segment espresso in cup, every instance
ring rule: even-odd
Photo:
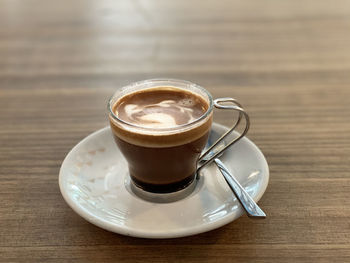
[[[186,81],[170,80],[149,80],[130,85],[116,92],[110,101],[109,106],[110,113],[109,118],[115,140],[120,150],[128,162],[130,176],[133,183],[138,187],[148,192],[159,193],[169,193],[182,190],[192,183],[196,176],[197,164],[198,159],[207,141],[212,121],[212,100],[210,94],[202,88]]]

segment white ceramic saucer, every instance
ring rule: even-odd
[[[220,227],[236,219],[242,215],[243,211],[239,203],[227,185],[223,177],[214,164],[204,169],[193,192],[183,199],[168,203],[155,203],[143,200],[130,191],[127,164],[115,143],[108,126],[88,136],[75,146],[66,157],[61,166],[59,177],[59,184],[62,195],[71,208],[81,216],[93,224],[110,231],[125,235],[147,238],[171,238],[187,236],[204,232]],[[261,198],[268,184],[269,172],[267,163],[262,153],[255,144],[246,138],[244,138],[229,149],[221,158],[221,159],[256,202]],[[214,123],[212,128],[214,132],[222,133],[228,128]]]

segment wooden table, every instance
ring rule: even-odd
[[[0,0],[0,262],[7,262],[231,262],[350,262],[350,1],[198,1],[24,1]],[[250,114],[252,121],[249,137],[262,149],[270,165],[270,181],[267,191],[259,203],[269,216],[266,220],[252,221],[245,216],[219,229],[191,237],[163,240],[150,240],[127,237],[105,231],[89,223],[76,214],[63,200],[58,187],[58,172],[64,157],[75,144],[90,133],[107,125],[106,102],[115,89],[131,82],[154,77],[169,77],[189,80],[204,86],[215,96],[232,96],[240,100]],[[230,124],[221,114],[216,120],[225,124]]]

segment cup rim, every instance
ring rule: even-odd
[[[213,99],[211,94],[205,89],[197,84],[185,80],[168,78],[156,78],[152,79],[149,79],[131,83],[131,84],[122,87],[117,90],[110,98],[108,102],[107,107],[109,114],[114,120],[123,124],[124,125],[141,130],[157,132],[175,131],[184,129],[190,127],[208,117],[213,110]],[[114,113],[112,107],[114,106],[114,102],[112,105],[112,101],[115,97],[116,93],[120,92],[126,89],[145,85],[145,89],[159,87],[163,86],[168,87],[177,87],[176,83],[186,85],[185,88],[189,87],[193,87],[198,89],[202,92],[207,95],[209,102],[209,106],[205,113],[204,113],[198,118],[188,123],[176,126],[176,127],[163,128],[145,127],[125,121],[121,119]],[[167,85],[157,85],[157,83],[164,83],[168,82],[170,83]],[[154,83],[153,87],[147,87],[146,84],[151,84]],[[177,88],[184,89],[184,87],[179,87]]]

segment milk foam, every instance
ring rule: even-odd
[[[169,128],[174,127],[191,122],[195,119],[193,115],[193,109],[189,107],[193,104],[188,100],[180,101],[168,100],[164,100],[158,103],[146,105],[126,104],[124,107],[125,113],[130,122],[139,125],[150,128]],[[184,123],[178,123],[177,119],[186,120]]]

